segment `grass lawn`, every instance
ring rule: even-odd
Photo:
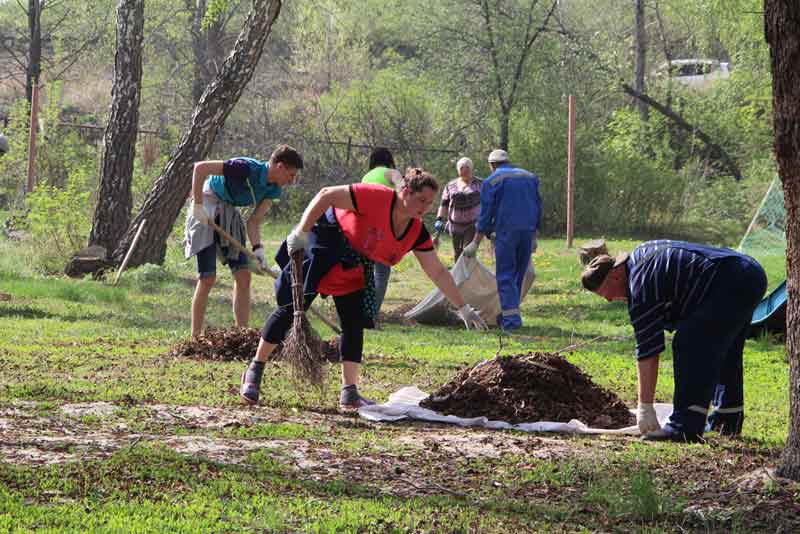
[[[180,243],[172,239],[164,267],[147,266],[126,273],[117,289],[104,282],[39,277],[17,253],[17,245],[0,239],[0,290],[12,299],[0,302],[0,532],[576,532],[797,531],[800,526],[800,487],[765,476],[764,469],[775,465],[786,437],[789,405],[788,368],[783,345],[771,338],[748,341],[745,356],[747,418],[743,438],[734,440],[710,434],[706,443],[692,445],[646,444],[633,437],[586,437],[477,430],[418,423],[374,424],[336,411],[338,377],[333,368],[325,396],[294,389],[281,365],[267,366],[261,406],[241,407],[237,393],[243,363],[174,359],[165,353],[188,335],[195,263],[182,261]],[[522,307],[525,327],[501,353],[556,350],[603,335],[609,338],[582,345],[566,357],[635,407],[636,383],[632,335],[624,304],[611,304],[580,289],[580,264],[562,240],[544,240],[535,258],[538,279]],[[498,336],[461,329],[392,323],[366,333],[362,393],[381,401],[401,386],[414,385],[430,392],[464,366],[496,355]],[[433,288],[411,255],[393,270],[384,312],[417,302]],[[231,325],[231,275],[222,269],[208,309],[207,324],[223,327]],[[254,277],[252,326],[259,329],[275,302],[270,279]],[[670,349],[662,357],[656,400],[670,403],[673,384]],[[267,226],[266,247],[270,254],[290,227]],[[771,289],[783,279],[783,262],[765,260]],[[632,249],[634,240],[609,240],[613,252]],[[439,254],[451,265],[451,244],[443,241]],[[317,300],[320,307],[333,317],[332,302]],[[323,338],[333,332],[312,318]],[[481,248],[481,260],[492,266],[488,252]]]

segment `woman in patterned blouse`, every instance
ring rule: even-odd
[[[475,234],[475,226],[480,210],[480,193],[482,181],[473,176],[473,163],[468,157],[463,157],[456,163],[458,177],[447,184],[443,190],[441,202],[434,227],[438,234],[445,230],[451,237],[454,249],[454,262],[458,260],[465,245],[471,242]]]

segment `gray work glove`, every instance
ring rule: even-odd
[[[261,270],[265,270],[267,265],[264,248],[261,246],[254,251],[254,254],[257,260],[259,266]]]
[[[476,256],[478,245],[475,241],[472,241],[463,249],[462,254],[469,258],[473,258]]]
[[[282,273],[282,269],[277,264],[273,264],[270,268],[269,270],[274,277],[276,278],[280,277]]]
[[[662,429],[661,428],[654,407],[653,403],[645,403],[639,402],[636,413],[637,424],[641,433],[645,434]]]
[[[303,231],[299,227],[295,227],[286,238],[287,248],[288,253],[291,257],[295,252],[304,250],[308,243],[308,232]]]
[[[467,329],[487,330],[488,328],[485,322],[471,305],[465,303],[457,312],[459,316],[464,322]]]
[[[193,218],[202,224],[206,224],[207,225],[210,219],[210,216],[208,212],[205,208],[202,203],[198,203],[193,200],[191,208],[191,214]]]

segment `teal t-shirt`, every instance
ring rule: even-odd
[[[265,199],[279,199],[283,190],[279,185],[267,182],[269,163],[246,157],[237,157],[223,161],[223,175],[213,175],[208,178],[208,188],[220,199],[235,206],[255,206]]]

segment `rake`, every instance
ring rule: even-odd
[[[310,324],[304,310],[304,299],[302,273],[303,251],[298,251],[291,256],[292,268],[292,291],[294,315],[292,326],[284,343],[282,352],[292,371],[292,378],[298,382],[305,382],[322,389],[326,376],[326,369],[324,365],[323,345],[321,340]]]

